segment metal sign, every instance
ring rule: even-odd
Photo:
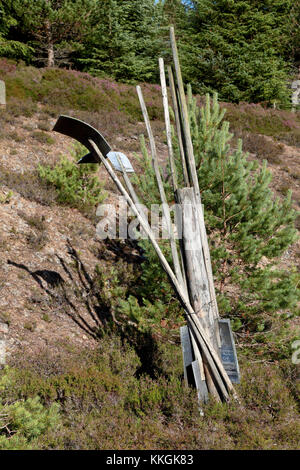
[[[232,383],[240,383],[240,373],[237,355],[232,332],[229,319],[222,319],[218,321],[219,325],[221,342],[220,354],[221,352],[221,359],[225,369]]]
[[[127,173],[131,173],[135,172],[127,156],[120,152],[116,152],[112,151],[107,154],[107,157],[110,161],[115,169],[116,170],[121,172],[123,171],[118,159],[119,158],[124,168]]]

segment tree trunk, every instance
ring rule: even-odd
[[[51,25],[49,21],[46,24],[46,28],[47,48],[47,67],[54,67],[55,63],[54,58],[54,45],[52,36]]]

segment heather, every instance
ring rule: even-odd
[[[270,364],[254,364],[241,357],[243,378],[239,389],[241,404],[220,404],[213,401],[203,406],[204,416],[200,416],[197,400],[193,390],[183,389],[181,369],[178,365],[181,352],[178,345],[156,343],[158,348],[153,366],[160,371],[159,375],[140,374],[141,361],[134,348],[121,336],[114,334],[102,339],[96,351],[76,352],[68,347],[61,354],[41,353],[33,358],[15,358],[15,365],[1,372],[1,384],[0,399],[5,400],[6,408],[24,405],[39,396],[40,409],[36,411],[38,417],[36,427],[44,422],[42,416],[53,416],[50,425],[40,425],[43,433],[36,432],[33,436],[21,426],[13,426],[13,416],[9,425],[13,432],[12,440],[24,448],[24,443],[32,448],[47,449],[175,449],[236,449],[296,449],[299,441],[298,414],[294,388],[295,372],[287,360],[279,369]],[[30,430],[30,422],[26,425]]]

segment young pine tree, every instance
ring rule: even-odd
[[[188,105],[193,144],[205,218],[209,241],[220,313],[231,318],[234,329],[245,328],[251,331],[261,332],[269,329],[275,319],[296,313],[299,291],[297,284],[300,277],[292,270],[288,272],[278,267],[280,257],[295,240],[297,235],[294,223],[297,213],[291,208],[291,193],[283,200],[276,198],[270,186],[271,174],[264,162],[260,167],[257,162],[250,161],[242,149],[242,141],[234,148],[228,122],[224,121],[225,110],[220,108],[216,93],[211,100],[207,94],[205,106],[198,107],[189,87],[188,94]],[[149,256],[151,261],[143,264],[142,283],[137,285],[137,293],[141,296],[164,302],[169,289],[166,277],[150,248]],[[155,177],[144,149],[146,174],[138,177],[136,188],[141,200],[147,204],[159,201],[155,184]],[[179,173],[181,166],[178,151],[174,138]],[[165,183],[166,193],[171,195],[167,177]],[[179,174],[180,185],[183,186],[183,176]],[[167,254],[167,248],[164,243],[164,250]],[[172,301],[168,294],[168,302]]]
[[[236,328],[243,322],[259,330],[270,324],[270,315],[290,309],[294,312],[299,296],[299,292],[296,285],[296,274],[277,268],[279,258],[295,240],[297,235],[294,223],[297,214],[291,205],[291,193],[283,200],[275,196],[270,186],[272,177],[265,160],[260,168],[257,162],[250,161],[242,149],[242,140],[235,149],[230,144],[233,136],[229,131],[229,123],[223,120],[225,110],[221,110],[215,93],[212,101],[207,94],[205,106],[198,107],[189,87],[188,92],[188,101],[190,122],[200,189],[205,212],[205,221],[209,237],[214,273],[218,282],[217,287],[219,294],[219,305],[222,312],[236,318]]]

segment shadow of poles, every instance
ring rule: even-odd
[[[91,336],[95,339],[98,339],[97,329],[103,328],[103,325],[91,309],[87,299],[85,299],[85,304],[90,315],[93,321],[96,325],[91,325],[80,313],[68,294],[66,282],[58,272],[50,270],[38,270],[32,271],[25,265],[21,263],[17,263],[9,259],[7,263],[28,273],[45,293],[58,305],[63,305],[65,308],[65,313],[87,334]],[[64,262],[60,263],[64,265],[64,269],[75,283],[74,279]],[[84,289],[88,286],[84,285]]]
[[[74,263],[74,268],[70,268],[62,257],[56,254],[58,260],[68,282],[56,271],[43,269],[31,270],[24,264],[8,260],[8,264],[24,271],[30,275],[38,285],[56,304],[63,308],[66,315],[82,330],[93,339],[98,340],[105,334],[117,334],[123,343],[127,342],[136,352],[139,357],[141,364],[135,375],[139,376],[145,373],[153,377],[162,370],[159,365],[159,356],[157,343],[151,332],[142,332],[126,318],[120,320],[115,318],[114,309],[109,300],[99,287],[96,277],[92,278],[76,250],[67,239],[67,251]],[[81,305],[92,321],[87,321],[79,311]],[[71,298],[75,297],[76,305]]]

